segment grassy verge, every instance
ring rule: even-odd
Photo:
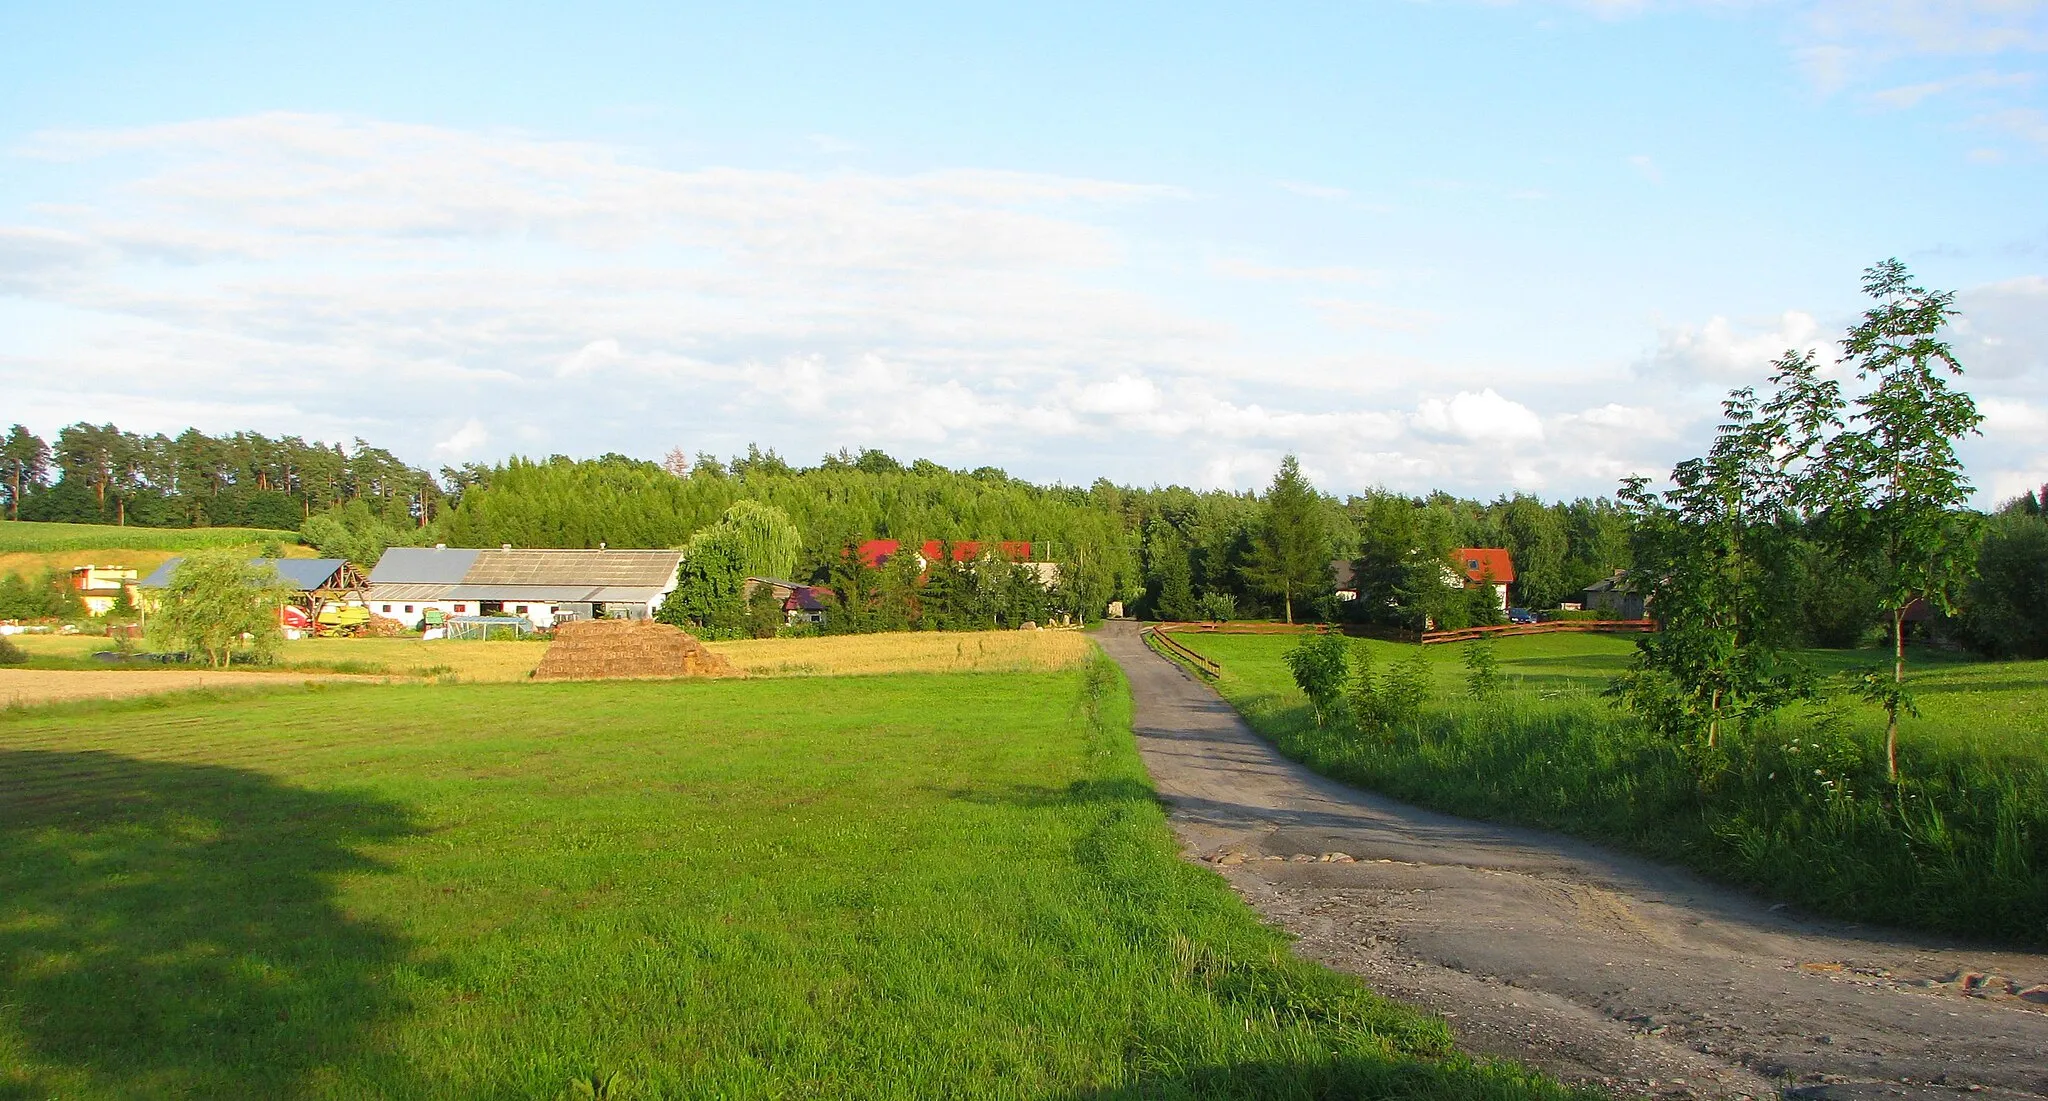
[[[1473,1064],[1454,1053],[1442,1022],[1376,998],[1350,979],[1298,960],[1215,877],[1179,860],[1128,734],[1128,701],[1112,666],[1049,673],[647,683],[366,687],[64,706],[0,715],[0,1097],[556,1097],[578,1080],[623,1097],[1545,1097],[1563,1092],[1509,1066]]]
[[[1502,640],[1496,646],[1509,686],[1499,701],[1483,704],[1465,697],[1461,646],[1429,647],[1436,696],[1417,722],[1396,732],[1368,735],[1343,721],[1317,729],[1281,658],[1293,640],[1258,636],[1182,636],[1183,641],[1224,664],[1219,690],[1286,753],[1329,775],[1455,813],[1561,829],[1669,859],[1835,916],[2026,943],[2048,943],[2048,663],[1982,663],[1928,653],[1917,677],[1923,715],[1903,729],[1903,783],[1893,787],[1883,778],[1882,715],[1862,704],[1842,704],[1831,714],[1797,709],[1750,736],[1731,736],[1726,765],[1702,784],[1678,753],[1598,696],[1607,679],[1625,664],[1632,644],[1622,637],[1546,636]],[[1869,663],[1865,655],[1820,651],[1807,656],[1819,667],[1840,671]],[[1373,642],[1382,667],[1411,648]]]

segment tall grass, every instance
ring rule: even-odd
[[[1307,703],[1284,680],[1285,670],[1261,648],[1242,648],[1226,661],[1220,688],[1281,750],[1325,774],[1454,813],[1559,829],[1665,858],[1840,918],[2037,944],[2048,941],[2048,747],[2025,738],[1942,735],[1905,740],[1900,783],[1886,781],[1880,732],[1854,710],[1788,709],[1752,732],[1731,734],[1722,753],[1702,766],[1597,695],[1596,682],[1519,684],[1490,704],[1465,698],[1440,676],[1434,699],[1416,720],[1389,732],[1369,734],[1344,721],[1317,729]]]

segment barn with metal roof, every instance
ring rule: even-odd
[[[488,549],[438,547],[428,548],[393,547],[385,552],[370,574],[367,601],[373,613],[415,628],[455,616],[498,615],[524,616],[543,629],[560,620],[580,618],[647,618],[675,587],[680,550],[544,549],[503,547]]]

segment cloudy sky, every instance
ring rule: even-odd
[[[1959,290],[1966,319],[1952,334],[1988,422],[1968,454],[1987,503],[2048,476],[2048,0],[1585,0],[1581,2],[1385,2],[1341,4],[798,5],[448,5],[428,16],[401,5],[0,5],[0,418],[49,434],[73,420],[368,439],[425,466],[525,454],[743,450],[751,440],[805,462],[846,445],[1053,480],[1253,487],[1291,450],[1324,488],[1594,494],[1702,448],[1720,397],[1788,347],[1828,347],[1859,309],[1858,272],[1895,254],[1931,285]]]

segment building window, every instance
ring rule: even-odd
[[[414,605],[410,604],[404,605],[404,612],[409,613],[414,612]]]
[[[524,614],[528,612],[528,605],[515,605],[515,613]]]
[[[458,603],[454,605],[454,612],[458,614],[464,613],[466,610],[466,605]]]
[[[384,604],[382,607],[382,611],[389,614],[393,609],[392,604]]]

